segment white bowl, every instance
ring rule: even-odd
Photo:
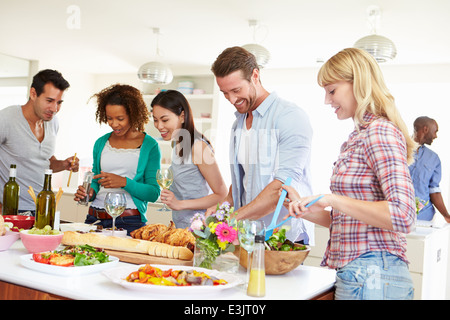
[[[9,249],[14,242],[19,239],[20,236],[18,232],[11,231],[7,231],[5,235],[1,236],[0,237],[0,251],[4,251]]]
[[[54,235],[47,235],[31,234],[27,233],[31,230],[22,230],[20,233],[20,237],[25,248],[31,253],[35,253],[51,251],[55,250],[60,244],[64,233],[62,231],[58,234]]]
[[[62,232],[69,231],[77,231],[86,232],[95,231],[97,228],[97,226],[83,223],[61,223],[60,225],[60,229]]]
[[[116,237],[126,237],[127,235],[127,230],[115,230],[114,235]],[[112,236],[112,230],[103,229],[101,233],[102,234],[108,236]]]

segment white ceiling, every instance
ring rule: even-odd
[[[248,24],[248,19],[257,19],[262,26],[256,33],[258,42],[263,45],[271,52],[272,58],[267,68],[309,67],[317,65],[317,59],[326,59],[344,47],[350,47],[360,38],[369,34],[366,9],[371,5],[378,5],[383,10],[378,33],[392,39],[397,46],[398,54],[392,64],[450,64],[450,0],[228,0],[15,0],[0,0],[0,52],[27,59],[40,60],[91,73],[109,73],[136,72],[140,65],[156,58],[156,37],[152,31],[153,26],[161,28],[160,49],[164,52],[162,60],[174,66],[197,66],[208,67],[225,47],[253,42],[253,33]],[[68,29],[67,24],[75,16],[69,11],[72,4],[80,9],[80,29]]]

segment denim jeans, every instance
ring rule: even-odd
[[[364,254],[352,261],[342,268],[338,269],[336,275],[335,300],[409,300],[413,299],[414,291],[412,280],[406,263],[398,257],[387,252],[380,252],[373,251]]]

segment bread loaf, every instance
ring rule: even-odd
[[[168,231],[169,230],[174,229],[174,224],[171,220],[171,222],[169,226],[167,226],[163,224],[153,224],[144,226],[138,229],[131,232],[130,234],[132,238],[139,239],[153,241],[159,235]]]
[[[180,246],[185,247],[193,251],[195,246],[195,238],[193,234],[188,229],[175,228],[173,221],[171,221],[168,227],[163,224],[153,224],[144,226],[134,231],[130,234],[133,238],[154,241],[167,244],[173,246]]]
[[[185,260],[191,260],[193,256],[193,252],[185,247],[177,246],[173,246],[166,244],[137,239],[108,236],[100,234],[90,233],[82,233],[70,231],[65,231],[62,240],[62,244],[67,245],[82,245],[87,244],[94,247],[113,250],[149,254],[155,256],[178,259]]]

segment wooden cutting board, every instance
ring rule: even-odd
[[[119,258],[120,261],[125,262],[136,264],[153,264],[170,265],[193,266],[193,260],[184,260],[176,259],[161,257],[153,256],[146,254],[128,252],[105,249],[105,252],[110,255]]]

